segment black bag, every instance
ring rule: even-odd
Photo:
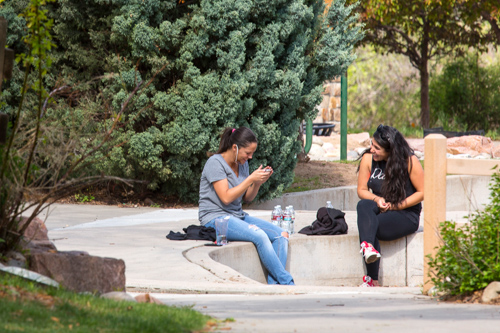
[[[317,212],[317,219],[309,226],[302,228],[298,233],[309,235],[334,235],[347,234],[348,230],[348,227],[344,217],[345,213],[339,210],[332,208],[321,207]]]

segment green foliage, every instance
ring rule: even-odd
[[[35,152],[40,134],[40,119],[42,115],[42,101],[46,93],[42,80],[51,64],[49,53],[53,45],[50,32],[52,22],[47,16],[47,11],[44,7],[47,3],[55,0],[31,0],[28,6],[22,14],[26,19],[27,35],[22,39],[29,47],[29,52],[18,55],[17,62],[21,62],[25,69],[24,79],[21,90],[21,100],[17,109],[14,124],[10,123],[10,135],[7,144],[0,146],[0,237],[5,241],[0,244],[0,252],[4,253],[17,245],[23,232],[17,232],[20,219],[20,211],[24,205],[25,187],[33,184],[34,180],[40,175],[40,167],[34,162]],[[35,93],[36,108],[26,116],[34,119],[29,127],[29,136],[17,135],[19,128],[23,128],[26,123],[22,121],[26,115],[22,113],[24,97],[29,87],[27,78],[32,67],[35,79],[30,87]],[[34,217],[30,218],[21,231],[25,229]]]
[[[404,55],[419,72],[421,84],[420,95],[420,125],[425,128],[429,128],[430,120],[429,97],[429,60],[453,54],[461,54],[467,46],[485,49],[485,45],[491,41],[491,36],[480,20],[463,20],[461,15],[467,15],[467,11],[455,0],[426,1],[416,0],[395,0],[391,1],[367,0],[362,2],[359,8],[362,21],[366,24],[367,32],[364,42],[374,46],[379,53],[392,53]]]
[[[90,202],[94,200],[95,198],[95,197],[89,194],[88,195],[82,194],[77,193],[76,195],[75,193],[75,200],[81,203]]]
[[[349,103],[348,125],[350,129],[356,128],[365,131],[376,128],[381,123],[399,128],[414,126],[419,123],[420,105],[419,96],[420,86],[418,80],[418,72],[408,61],[404,56],[393,54],[382,55],[375,52],[372,47],[359,47],[356,52],[358,57],[348,69],[348,91]]]
[[[275,172],[272,178],[262,186],[257,199],[266,199],[278,196],[292,183],[296,157],[303,147],[297,139],[301,120],[315,116],[315,107],[320,101],[323,81],[344,72],[354,59],[353,48],[363,35],[352,6],[345,6],[345,0],[335,0],[326,15],[324,0],[240,0],[194,1],[152,0],[92,1],[64,0],[52,5],[50,15],[54,20],[54,38],[59,47],[54,54],[54,71],[48,73],[46,83],[54,87],[65,84],[77,87],[71,94],[57,93],[53,97],[83,112],[99,114],[90,128],[104,130],[110,127],[125,103],[129,108],[118,118],[117,129],[111,136],[110,153],[98,155],[86,171],[90,174],[106,174],[149,181],[148,188],[175,195],[186,201],[197,201],[200,175],[209,152],[216,151],[223,127],[248,126],[256,132],[260,144],[251,163],[251,170],[262,164],[272,166]],[[15,87],[18,81],[14,80],[9,87],[8,106],[16,102]],[[16,0],[10,0],[0,11],[16,11]],[[139,86],[141,91],[130,97]],[[144,82],[152,83],[143,89]]]
[[[500,61],[486,66],[482,65],[478,54],[468,54],[467,56],[446,64],[441,74],[431,80],[430,91],[431,121],[437,125],[442,126],[446,129],[471,130],[483,129],[487,131],[499,129],[500,121]]]
[[[147,91],[149,84],[138,84],[131,93],[125,96],[124,101],[115,113],[108,115],[96,112],[93,108],[84,106],[95,106],[88,96],[79,100],[79,105],[73,107],[64,103],[58,104],[54,97],[59,92],[67,92],[69,87],[65,86],[55,89],[50,93],[46,92],[47,79],[51,74],[51,56],[54,47],[51,34],[52,21],[49,17],[49,0],[30,0],[22,14],[26,35],[22,37],[24,44],[28,46],[25,52],[18,54],[17,76],[12,81],[5,95],[9,96],[6,111],[10,112],[7,144],[0,146],[0,239],[0,253],[5,253],[16,248],[23,237],[24,232],[34,218],[49,205],[59,199],[98,182],[110,179],[105,174],[89,174],[85,167],[95,162],[95,155],[106,156],[114,146],[110,138],[119,136],[123,131],[117,130],[120,126],[128,107],[139,103],[130,103],[133,97]],[[18,224],[22,217],[26,217],[22,226]],[[113,176],[116,182],[125,180]],[[8,5],[0,9],[8,12]],[[92,200],[89,195],[81,200]],[[19,89],[16,95],[14,87]],[[20,22],[13,19],[15,24]]]
[[[108,299],[86,294],[79,294],[51,287],[44,287],[31,281],[7,274],[1,274],[0,279],[0,293],[2,297],[0,303],[0,331],[5,332],[150,332],[174,333],[181,332],[201,332],[209,321],[215,320],[188,307],[159,306],[151,303],[135,303]]]
[[[500,174],[496,172],[490,185],[491,195],[491,202],[485,208],[484,212],[473,215],[468,224],[460,228],[454,222],[446,221],[441,224],[440,231],[443,243],[434,258],[429,257],[429,265],[434,274],[430,279],[439,290],[451,295],[468,294],[486,287],[490,282],[500,280]]]

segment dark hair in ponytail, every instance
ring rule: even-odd
[[[398,205],[402,203],[406,197],[406,192],[405,190],[406,182],[409,176],[408,169],[408,163],[410,163],[410,171],[412,166],[411,156],[414,155],[414,151],[409,145],[401,133],[396,129],[389,126],[379,125],[377,129],[373,135],[373,139],[389,154],[385,171],[385,179],[382,185],[381,192],[386,201]],[[369,148],[362,153],[364,154],[371,151]]]
[[[235,143],[239,147],[246,147],[253,143],[258,143],[257,138],[253,131],[246,127],[240,127],[236,129],[230,128],[225,128],[222,134],[219,147],[217,154],[225,152],[231,148]]]

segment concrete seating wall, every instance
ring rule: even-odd
[[[296,231],[316,220],[316,210],[329,200],[337,206],[341,206],[346,215],[349,230],[347,235],[329,236],[308,236],[294,233],[290,238],[287,268],[294,277],[296,283],[302,285],[333,286],[357,286],[361,284],[361,277],[366,274],[359,250],[359,241],[355,208],[357,203],[355,186],[319,191],[302,192],[303,197],[298,193],[287,195],[270,203],[250,207],[256,209],[271,209],[276,203],[284,206],[292,204],[297,211]],[[381,242],[382,258],[380,264],[379,279],[383,286],[420,286],[424,283],[423,260],[424,255],[423,244],[423,216],[421,216],[420,228],[416,233],[394,241]],[[448,176],[447,181],[447,206],[450,210],[447,214],[447,219],[465,223],[464,216],[485,205],[489,198],[489,176]],[[228,246],[211,250],[209,256],[214,260],[231,268],[249,278],[262,283],[266,283],[266,271],[260,261],[254,245],[250,243],[236,242]],[[305,209],[309,211],[299,211]]]
[[[355,211],[359,200],[356,190],[356,186],[346,186],[342,187],[301,192],[286,194],[279,198],[261,203],[255,203],[244,208],[249,209],[268,210],[272,211],[273,207],[277,205],[284,207],[289,205],[293,205],[295,210],[311,210],[315,211],[326,204],[326,201],[331,201],[335,208],[345,211]],[[447,211],[464,211],[482,209],[489,200],[489,188],[490,176],[461,176],[457,175],[446,177]]]

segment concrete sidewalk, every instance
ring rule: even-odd
[[[481,327],[481,332],[497,332],[500,322],[500,306],[444,304],[422,295],[419,288],[371,288],[316,286],[270,286],[237,276],[227,279],[213,273],[210,261],[202,265],[189,261],[186,254],[191,249],[204,246],[208,241],[171,241],[165,238],[170,230],[179,231],[191,224],[198,224],[196,209],[123,208],[91,205],[54,205],[46,221],[50,238],[60,251],[86,251],[92,255],[124,259],[126,266],[127,292],[150,292],[166,304],[180,306],[190,306],[199,311],[221,319],[234,318],[235,322],[228,322],[221,330],[229,329],[233,332],[354,332],[367,331],[400,332],[472,332]],[[297,215],[298,227],[313,222],[316,211],[299,211]],[[268,219],[271,211],[247,210],[252,215]]]

